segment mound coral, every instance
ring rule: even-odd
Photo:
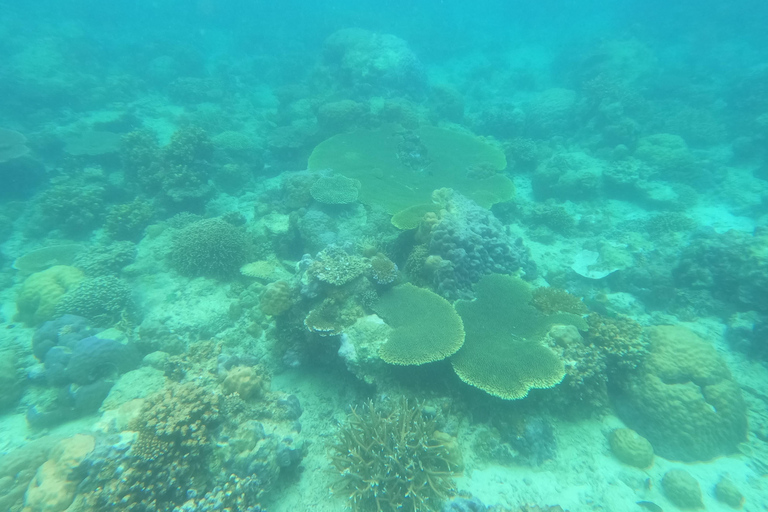
[[[622,462],[629,465],[643,469],[648,468],[653,464],[654,454],[653,448],[647,440],[630,429],[620,428],[611,432],[609,439],[611,450],[616,457]]]
[[[561,382],[565,374],[563,362],[551,349],[542,344],[542,340],[552,326],[562,324],[586,328],[585,322],[578,316],[565,313],[545,315],[531,305],[532,294],[528,285],[520,279],[499,274],[491,274],[482,278],[475,286],[476,299],[472,301],[457,301],[456,308],[464,323],[466,338],[464,345],[451,359],[454,370],[463,381],[502,399],[520,399],[526,396],[531,388],[550,388]]]
[[[747,428],[746,406],[738,385],[732,381],[728,368],[712,346],[687,329],[675,326],[659,326],[648,330],[650,349],[641,372],[629,376],[624,396],[616,402],[618,412],[627,424],[651,442],[657,454],[666,458],[688,462],[709,460],[715,457],[735,452],[738,444],[746,440]]]
[[[293,303],[293,292],[292,288],[288,282],[281,280],[267,285],[262,293],[260,297],[259,306],[262,312],[267,315],[277,316],[282,314],[289,310]]]
[[[174,239],[170,255],[173,266],[181,273],[191,277],[203,276],[207,277],[226,278],[237,274],[241,266],[247,262],[250,247],[244,232],[240,229],[218,218],[196,221],[180,231]]]
[[[359,408],[354,408],[341,428],[332,454],[333,464],[341,474],[341,479],[333,488],[334,492],[347,494],[354,511],[393,511],[425,512],[437,510],[441,501],[453,492],[452,478],[461,472],[460,456],[454,438],[437,430],[434,417],[426,418],[422,411],[422,404],[403,399],[396,403],[383,405],[368,402]]]
[[[470,134],[427,126],[412,132],[403,130],[396,125],[386,125],[372,130],[359,130],[334,136],[319,144],[312,152],[308,164],[309,170],[331,169],[361,183],[359,200],[365,204],[382,206],[391,215],[412,206],[429,203],[432,190],[450,186],[485,207],[513,198],[514,187],[511,181],[499,172],[506,167],[506,158],[501,150]],[[467,171],[478,166],[486,167],[489,171],[481,175]]]
[[[674,469],[667,472],[662,479],[662,487],[667,498],[674,504],[683,509],[696,509],[703,508],[702,494],[699,484],[694,477],[684,470]]]
[[[379,356],[388,363],[403,365],[419,365],[444,359],[450,356],[460,349],[464,341],[464,331],[461,319],[448,301],[431,291],[407,283],[395,287],[383,294],[373,308],[376,313],[384,319],[387,324],[394,328],[387,341],[380,349]]]
[[[31,275],[23,283],[16,300],[17,312],[14,321],[20,321],[30,326],[38,325],[54,317],[59,302],[66,293],[76,287],[84,278],[83,272],[73,266],[57,265]]]

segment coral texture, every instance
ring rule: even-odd
[[[31,326],[35,326],[54,318],[59,302],[65,294],[76,287],[84,277],[82,271],[71,266],[57,265],[31,275],[25,280],[19,292],[16,300],[17,312],[15,319]]]
[[[183,274],[192,277],[203,276],[207,277],[226,278],[237,274],[241,266],[248,261],[249,245],[245,234],[238,228],[218,218],[196,221],[180,231],[174,239],[170,254],[171,262],[176,269]]]

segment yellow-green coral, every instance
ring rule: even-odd
[[[282,314],[289,310],[293,303],[293,290],[289,283],[281,280],[267,285],[261,295],[259,304],[261,311],[265,314],[273,316],[277,316]]]
[[[514,186],[510,180],[498,172],[506,168],[506,158],[501,150],[470,134],[429,126],[422,127],[412,132],[404,130],[397,125],[386,125],[373,130],[358,130],[334,136],[319,144],[309,158],[308,166],[310,170],[331,169],[348,177],[359,180],[361,184],[359,199],[362,203],[382,205],[391,215],[414,205],[429,203],[432,191],[442,187],[453,188],[485,207],[511,199],[514,194]],[[471,173],[479,166],[496,173]]]
[[[481,389],[492,395],[506,399],[520,399],[526,396],[531,388],[550,388],[560,383],[565,374],[563,361],[550,349],[540,342],[554,324],[567,324],[586,329],[585,322],[578,316],[565,313],[545,315],[531,305],[532,294],[528,285],[519,278],[497,274],[491,274],[482,278],[475,286],[475,301],[457,301],[456,308],[464,322],[466,337],[464,345],[451,359],[455,372],[465,382]]]
[[[333,489],[334,492],[348,495],[353,511],[405,512],[425,512],[437,510],[443,500],[453,492],[452,476],[458,476],[461,470],[461,458],[454,438],[437,430],[435,418],[427,419],[422,412],[422,404],[403,399],[385,408],[370,401],[358,409],[354,408],[341,428],[332,452],[333,464],[342,476]]]
[[[394,330],[390,337],[380,350],[380,358],[389,363],[403,365],[419,365],[444,359],[455,353],[464,343],[464,331],[461,319],[448,301],[431,291],[407,283],[393,288],[381,296],[380,300],[374,306],[373,310],[387,322]]]
[[[17,310],[15,321],[20,321],[30,326],[38,325],[54,317],[58,303],[65,293],[75,288],[84,278],[83,272],[73,266],[57,265],[29,276],[23,283],[16,300]]]

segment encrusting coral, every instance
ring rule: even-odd
[[[422,411],[422,404],[402,398],[395,403],[377,404],[369,401],[359,408],[353,408],[346,421],[340,428],[337,442],[332,448],[332,461],[342,477],[332,489],[335,493],[348,494],[351,508],[359,512],[369,511],[386,512],[392,511],[425,512],[437,510],[441,501],[453,493],[453,477],[458,476],[462,468],[459,451],[454,438],[436,429],[435,417],[427,418]]]

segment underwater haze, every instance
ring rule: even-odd
[[[621,512],[768,510],[768,4],[764,2],[552,0],[285,1],[243,0],[0,0],[0,512]]]

